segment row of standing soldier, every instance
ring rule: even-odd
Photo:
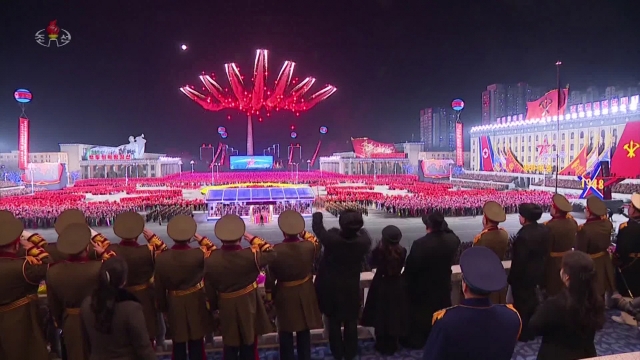
[[[215,234],[224,243],[219,250],[209,239],[196,233],[196,223],[189,215],[177,216],[169,223],[167,231],[176,244],[169,248],[155,235],[144,228],[144,220],[138,213],[124,213],[119,215],[114,225],[114,232],[122,241],[113,245],[105,237],[89,228],[82,212],[70,209],[59,216],[55,225],[59,235],[57,243],[49,244],[39,235],[25,232],[22,224],[7,212],[0,213],[0,271],[9,286],[0,296],[0,335],[2,339],[2,359],[48,359],[47,343],[40,329],[37,296],[38,285],[46,279],[48,305],[57,327],[63,331],[64,358],[72,360],[88,359],[91,351],[104,351],[121,356],[137,349],[118,348],[117,344],[89,344],[83,335],[80,313],[81,304],[96,288],[100,261],[114,256],[123,257],[131,270],[126,289],[138,299],[143,308],[147,331],[152,343],[156,333],[157,311],[163,314],[172,334],[174,359],[205,359],[203,337],[213,332],[212,311],[218,311],[226,359],[255,359],[257,355],[257,337],[273,330],[264,303],[258,292],[256,279],[264,267],[269,267],[266,284],[268,301],[272,294],[279,324],[282,359],[293,359],[293,331],[298,335],[298,353],[300,358],[310,358],[310,328],[322,328],[322,320],[312,281],[312,269],[319,246],[315,237],[304,230],[304,221],[301,215],[293,211],[285,211],[278,220],[285,238],[276,251],[264,240],[246,233],[244,221],[235,215],[226,215],[216,223]],[[148,242],[146,246],[138,243],[137,239],[142,233]],[[239,244],[243,237],[251,246],[245,249]],[[188,243],[195,238],[200,246],[192,248]]]
[[[640,293],[640,251],[640,194],[634,194],[629,208],[629,221],[620,224],[613,256],[609,254],[613,225],[607,216],[608,210],[606,204],[599,198],[592,196],[587,199],[586,213],[586,222],[580,226],[571,215],[572,205],[564,196],[557,194],[553,196],[551,211],[552,219],[542,224],[537,223],[544,211],[537,204],[521,204],[519,208],[520,220],[522,227],[513,241],[511,267],[508,280],[511,287],[514,305],[522,318],[524,329],[542,297],[557,295],[564,287],[559,275],[562,257],[571,250],[579,250],[589,255],[594,262],[596,273],[596,291],[600,296],[611,295],[620,290],[631,297]],[[506,220],[505,212],[498,203],[489,202],[484,205],[483,231],[475,237],[474,244],[491,248],[504,261],[509,242],[509,234],[497,226]],[[492,295],[492,303],[505,303],[507,292],[505,290]],[[532,340],[533,335],[524,330],[520,336],[521,341]]]

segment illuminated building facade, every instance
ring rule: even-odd
[[[568,106],[565,114],[559,116],[559,140],[558,137],[558,116],[523,121],[519,120],[478,126],[470,129],[471,143],[471,169],[478,171],[495,171],[515,173],[553,173],[556,168],[556,146],[559,146],[559,163],[560,175],[581,175],[596,163],[602,161],[610,161],[612,176],[621,176],[634,178],[640,176],[640,113],[638,109],[639,95]]]

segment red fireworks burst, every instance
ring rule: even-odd
[[[276,80],[272,90],[267,90],[268,60],[268,50],[257,50],[256,55],[251,89],[246,88],[239,70],[235,63],[225,64],[225,71],[230,85],[231,91],[222,88],[214,79],[213,75],[203,75],[199,77],[209,94],[205,95],[195,90],[193,86],[185,86],[180,89],[183,93],[207,110],[216,111],[227,109],[234,109],[245,112],[249,115],[258,113],[264,107],[267,111],[276,110],[289,110],[296,113],[308,110],[333,94],[337,89],[331,85],[327,86],[305,99],[305,94],[310,90],[316,81],[314,77],[309,77],[298,83],[293,77],[295,63],[291,61],[285,61]],[[290,88],[291,84],[296,85]]]
[[[267,90],[268,60],[268,50],[260,49],[256,53],[252,85],[248,91],[243,81],[243,77],[235,63],[225,64],[225,70],[231,89],[223,89],[215,80],[213,75],[201,75],[199,78],[208,92],[207,96],[195,90],[193,86],[185,86],[180,89],[183,93],[207,110],[212,111],[217,111],[225,109],[234,109],[244,112],[248,115],[247,144],[247,155],[253,155],[252,114],[258,114],[264,106],[269,117],[271,110],[289,110],[299,115],[299,113],[310,109],[333,94],[337,89],[331,85],[327,85],[322,89],[307,98],[304,97],[317,80],[311,76],[298,83],[298,79],[293,77],[295,63],[291,61],[285,61],[275,82],[273,90]]]

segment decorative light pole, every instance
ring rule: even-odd
[[[560,111],[561,105],[560,72],[560,67],[562,64],[562,62],[558,60],[555,65],[557,69],[557,113],[556,146],[555,183],[555,193],[558,194],[558,186],[559,164],[559,157],[560,153],[559,152],[560,148],[557,143],[561,143],[560,136]]]

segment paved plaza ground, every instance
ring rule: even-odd
[[[379,240],[382,228],[388,225],[397,225],[403,233],[402,245],[409,247],[412,242],[425,234],[425,227],[422,223],[420,218],[401,218],[377,211],[370,211],[370,215],[365,217],[365,227],[369,232],[374,240]],[[455,217],[447,218],[450,227],[460,238],[462,242],[472,241],[475,235],[482,231],[482,216],[474,217]],[[262,237],[272,243],[278,243],[283,239],[276,222],[263,225],[247,224],[247,232]],[[214,234],[215,221],[206,221],[204,214],[195,214],[198,222],[198,233],[212,239],[216,244],[220,244]],[[517,214],[509,214],[505,223],[500,225],[513,235],[521,228]],[[173,243],[168,237],[166,231],[166,224],[148,223],[148,228],[153,231],[160,237],[169,244]],[[338,227],[337,218],[328,213],[324,212],[324,223],[326,228]],[[49,241],[56,242],[57,236],[54,229],[42,229],[38,232]],[[94,229],[104,234],[107,238],[116,239],[112,229],[108,227]],[[615,215],[614,220],[616,228],[618,223],[625,220]],[[550,219],[550,214],[544,214],[541,222]],[[311,231],[311,220],[310,217],[307,221],[307,229]],[[579,224],[585,221],[578,219]]]

